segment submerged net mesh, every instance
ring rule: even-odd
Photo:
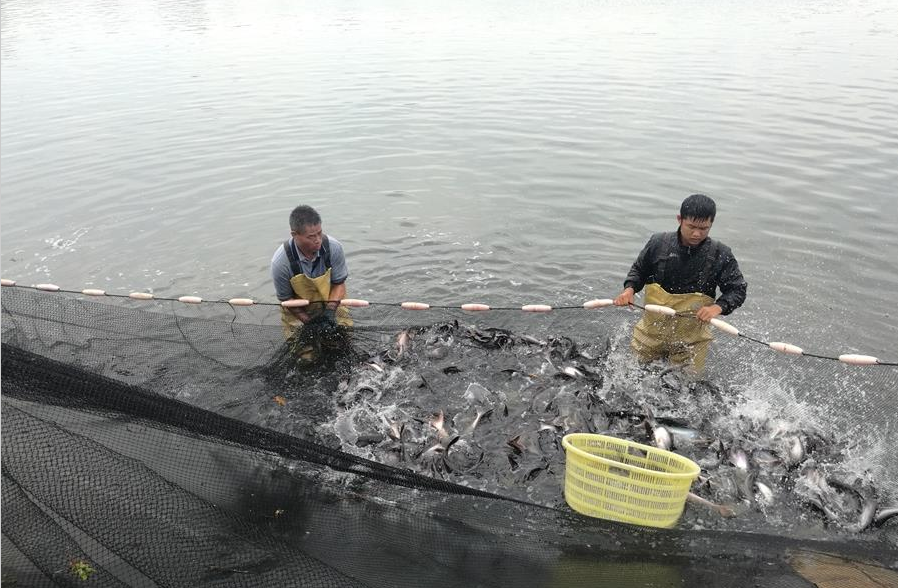
[[[894,586],[898,580],[898,527],[888,510],[898,502],[898,462],[894,450],[897,368],[885,365],[857,367],[817,358],[783,356],[745,340],[716,336],[705,373],[699,379],[662,365],[638,365],[627,349],[636,314],[616,309],[471,313],[443,308],[413,312],[386,305],[352,309],[353,327],[335,339],[285,340],[277,306],[184,305],[176,302],[87,297],[14,287],[2,291],[2,482],[3,580],[19,585],[190,586],[612,586]],[[672,433],[673,449],[703,466],[693,493],[734,510],[734,518],[689,503],[676,529],[658,530],[582,517],[564,504],[564,433],[597,432],[651,444],[659,427]],[[317,341],[313,362],[297,360],[297,350]]]

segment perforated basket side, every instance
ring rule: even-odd
[[[691,483],[699,471],[698,465],[679,455],[636,443],[601,435],[585,434],[571,434],[562,439],[566,453],[565,498],[570,507],[585,515],[643,525],[659,527],[672,527],[682,514]]]

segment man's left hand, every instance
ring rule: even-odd
[[[722,309],[718,304],[713,304],[700,308],[696,313],[696,318],[704,322],[708,322],[722,313]]]

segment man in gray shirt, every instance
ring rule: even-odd
[[[320,216],[311,206],[301,205],[292,210],[289,220],[291,235],[274,253],[271,262],[271,272],[277,297],[281,302],[293,299],[308,300],[310,305],[299,307],[283,307],[282,320],[287,334],[292,333],[295,328],[318,318],[332,325],[351,326],[352,322],[345,307],[340,307],[340,301],[346,297],[346,282],[348,271],[342,245],[335,239],[323,233]]]

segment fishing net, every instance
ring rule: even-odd
[[[898,460],[894,452],[897,370],[894,365],[853,366],[822,357],[781,355],[747,338],[718,334],[700,376],[661,363],[639,364],[628,348],[637,313],[615,308],[471,312],[448,308],[411,311],[385,304],[351,309],[352,328],[319,323],[286,337],[278,305],[197,304],[34,290],[16,286],[2,289],[2,580],[16,585],[179,586],[443,586],[894,586],[898,581],[898,526],[891,510],[898,501]],[[703,470],[691,491],[727,513],[689,502],[676,528],[654,529],[584,517],[565,505],[563,435],[573,432],[601,433],[653,445],[667,432],[672,450],[697,462]]]

